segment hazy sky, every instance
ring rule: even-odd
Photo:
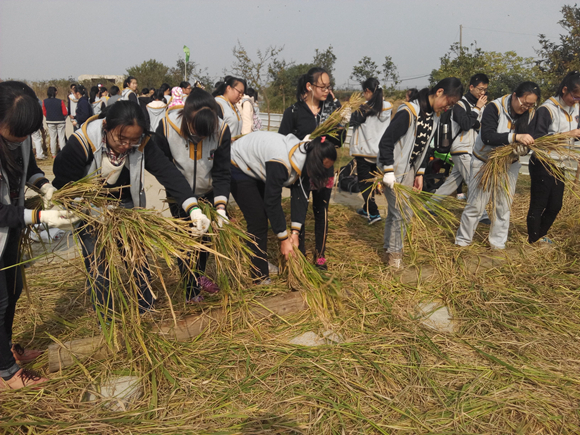
[[[563,29],[556,23],[561,19],[561,6],[574,2],[555,0],[498,0],[480,1],[460,0],[419,1],[415,0],[293,1],[151,0],[0,0],[0,78],[42,79],[76,77],[82,74],[124,74],[127,68],[152,58],[171,66],[183,55],[182,46],[187,45],[191,51],[191,58],[216,78],[233,63],[232,49],[238,40],[252,53],[269,45],[285,46],[281,57],[299,63],[311,61],[316,48],[325,49],[331,44],[337,57],[335,76],[337,84],[345,84],[355,64],[364,56],[369,56],[380,66],[386,54],[392,56],[402,78],[426,75],[439,66],[439,59],[459,37],[459,25],[464,24],[463,40],[465,46],[474,41],[484,50],[504,51],[513,50],[523,56],[535,56],[534,48],[538,48],[537,34],[544,33],[555,41]],[[427,83],[427,78],[403,82],[405,86],[418,86]]]

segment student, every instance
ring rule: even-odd
[[[449,176],[443,185],[436,190],[435,194],[439,196],[432,198],[436,201],[441,201],[443,196],[454,194],[464,181],[469,184],[469,178],[472,152],[474,143],[479,131],[483,109],[487,103],[487,91],[489,84],[489,80],[486,75],[481,73],[471,76],[469,90],[452,109],[452,118],[451,139],[453,140],[450,152],[454,166]]]
[[[71,136],[64,150],[58,154],[54,164],[54,186],[60,188],[69,182],[78,180],[97,171],[110,188],[122,188],[111,192],[111,196],[119,198],[123,208],[147,207],[143,182],[144,170],[150,172],[191,218],[199,234],[204,232],[204,223],[195,211],[196,202],[188,183],[172,162],[163,154],[156,142],[156,136],[150,134],[141,109],[138,104],[131,101],[119,101],[109,108],[104,119],[92,118],[84,124],[82,128]],[[95,258],[96,241],[90,229],[82,225],[79,234],[85,265],[90,277],[87,281],[87,288],[90,289],[94,304],[105,311],[104,320],[111,317],[105,313],[113,308],[113,303],[109,295],[108,269],[103,252],[100,259]],[[143,312],[151,308],[153,301],[150,285],[150,273],[146,265],[143,271],[135,270],[134,275],[140,290],[139,310]]]
[[[468,190],[468,202],[462,215],[460,225],[454,243],[460,246],[467,246],[471,244],[480,217],[491,197],[495,202],[495,215],[492,221],[488,238],[492,249],[504,249],[508,234],[511,205],[520,167],[519,157],[525,155],[529,152],[528,145],[533,144],[534,140],[528,132],[528,125],[534,114],[534,108],[540,95],[540,89],[538,85],[530,81],[519,84],[514,92],[499,98],[488,104],[482,116],[480,132],[476,139],[473,149]],[[520,143],[513,154],[513,163],[509,166],[507,174],[509,186],[509,192],[494,192],[483,190],[480,186],[480,171],[487,160],[489,154],[494,148],[515,142]]]
[[[350,154],[356,161],[358,184],[364,200],[363,208],[357,209],[357,213],[367,219],[369,226],[380,221],[381,217],[374,198],[375,191],[371,191],[372,182],[366,180],[374,178],[372,173],[377,171],[376,163],[379,152],[379,143],[391,120],[392,104],[384,100],[382,87],[377,78],[369,78],[362,83],[363,92],[366,102],[360,109],[352,115],[349,125],[353,127],[350,145]]]
[[[236,105],[238,110],[241,115],[242,123],[242,127],[241,134],[247,134],[253,131],[261,130],[262,126],[259,116],[258,98],[258,94],[252,87],[248,87],[245,94]]]
[[[183,91],[181,87],[174,87],[171,91],[171,101],[168,105],[168,109],[169,109],[176,106],[183,106],[184,104],[182,97],[183,97]]]
[[[71,121],[75,118],[76,113],[76,109],[78,101],[76,97],[76,90],[77,84],[72,83],[69,88],[70,92],[70,93],[68,97],[68,111]]]
[[[379,147],[379,161],[384,173],[383,182],[386,187],[384,191],[388,204],[388,211],[385,223],[384,242],[384,248],[388,265],[396,269],[403,268],[403,242],[406,231],[406,223],[410,218],[410,210],[399,208],[394,190],[395,183],[400,183],[421,192],[423,185],[423,176],[427,161],[426,157],[430,142],[438,126],[439,120],[439,113],[452,106],[462,97],[463,87],[459,79],[451,77],[442,80],[431,88],[425,88],[410,95],[410,101],[402,104],[398,109],[392,121],[380,140]]]
[[[212,93],[221,108],[221,112],[220,116],[229,126],[232,138],[239,136],[242,132],[242,121],[241,116],[236,106],[244,94],[246,86],[244,80],[230,76],[226,76],[223,80],[216,83],[214,92]]]
[[[120,100],[128,100],[133,102],[138,103],[138,99],[136,93],[138,85],[136,78],[132,76],[128,76],[123,83],[123,89]]]
[[[109,94],[108,89],[104,86],[99,86],[99,92],[98,97],[106,104],[109,98]]]
[[[318,125],[326,120],[330,114],[342,106],[332,93],[329,74],[322,68],[315,67],[299,78],[296,93],[297,102],[285,110],[278,133],[287,135],[291,133],[301,140],[314,131]],[[328,229],[328,207],[334,179],[334,171],[331,167],[327,169],[328,186],[323,188],[314,190],[312,206],[315,219],[315,264],[322,269],[327,269],[325,254],[326,240]],[[301,250],[304,246],[305,229],[302,226],[300,236]],[[328,140],[332,141],[337,146],[341,145],[342,135],[340,140],[336,141],[328,136]]]
[[[533,243],[539,240],[541,243],[552,244],[551,240],[545,237],[561,209],[564,191],[564,182],[551,175],[533,153],[529,162],[529,170],[531,182],[530,195],[530,205],[527,217],[528,241]],[[567,74],[560,84],[555,96],[548,99],[538,108],[533,119],[531,135],[535,139],[544,136],[568,132],[571,142],[580,136],[580,131],[578,127],[580,92],[580,72],[574,71]]]
[[[0,390],[16,389],[48,381],[28,369],[21,368],[19,364],[26,364],[40,356],[41,352],[29,349],[23,349],[20,345],[12,343],[12,331],[16,305],[23,288],[22,267],[13,267],[20,262],[20,238],[24,226],[41,222],[53,227],[70,228],[77,220],[71,213],[60,210],[33,210],[24,208],[26,185],[38,187],[47,206],[55,189],[37,166],[32,151],[30,135],[41,128],[43,120],[43,114],[34,91],[24,83],[13,81],[0,82],[0,171],[2,178],[0,185]]]
[[[170,85],[166,83],[164,83],[160,86],[159,90],[163,92],[164,96],[165,103],[168,105],[171,101],[171,91],[172,89]]]
[[[184,105],[170,108],[156,131],[164,139],[159,142],[161,149],[188,181],[196,201],[202,199],[214,204],[218,214],[227,222],[226,207],[230,191],[230,148],[231,138],[228,126],[217,115],[219,108],[213,97],[208,92],[196,87],[191,92]],[[217,285],[204,276],[207,260],[210,255],[206,252],[200,252],[195,274],[192,274],[184,264],[179,263],[186,288],[186,300],[190,302],[201,302],[204,298],[199,294],[202,289],[211,293],[219,291]],[[188,216],[174,202],[169,201],[170,209],[174,218]],[[194,160],[191,156],[196,156]]]
[[[120,91],[119,87],[115,85],[112,85],[110,91],[110,96],[107,101],[107,106],[111,106],[122,97],[119,95],[119,91]]]
[[[164,101],[164,92],[160,89],[154,94],[153,99],[146,107],[148,112],[150,123],[150,127],[151,131],[156,131],[160,121],[164,118],[167,107]]]
[[[33,133],[31,136],[32,143],[34,148],[36,152],[36,160],[42,160],[46,159],[46,155],[44,153],[45,143],[46,137],[45,133],[42,128]],[[41,108],[43,103],[41,99],[37,99]]]
[[[100,92],[98,86],[93,86],[90,91],[89,100],[92,110],[93,115],[99,115],[106,106],[105,100],[98,96]]]
[[[192,90],[192,85],[187,81],[182,81],[179,86],[182,88],[183,94],[183,100],[185,101],[191,92]]]
[[[75,131],[81,127],[93,114],[92,107],[87,96],[86,88],[82,85],[77,85],[75,89],[75,96],[77,100],[77,103],[75,119],[72,121]]]
[[[304,224],[308,203],[309,188],[320,189],[326,186],[328,178],[327,169],[332,167],[337,157],[335,145],[328,140],[326,136],[309,142],[303,142],[294,135],[281,135],[277,133],[257,131],[244,136],[232,144],[231,155],[232,163],[231,174],[232,180],[231,191],[247,222],[247,231],[257,243],[249,245],[254,253],[253,264],[255,268],[252,272],[258,284],[270,284],[267,255],[268,220],[280,243],[280,252],[286,258],[299,243],[299,233]],[[291,233],[289,237],[281,200],[283,187],[289,187],[292,193],[291,200]]]
[[[141,94],[138,98],[138,101],[146,119],[147,126],[148,125],[150,125],[150,121],[149,114],[147,108],[147,104],[149,104],[152,100],[150,96],[149,95],[149,88],[144,88],[141,90]]]
[[[64,101],[56,98],[57,92],[57,88],[52,86],[48,88],[47,93],[48,98],[44,100],[42,105],[43,113],[46,119],[47,127],[50,138],[51,153],[53,157],[57,154],[59,145],[61,150],[65,145],[65,138],[66,118],[68,114]]]

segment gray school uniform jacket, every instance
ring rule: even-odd
[[[68,97],[69,101],[69,115],[73,118],[74,118],[76,114],[76,110],[78,102],[79,101],[75,98],[74,94],[71,93]]]
[[[40,188],[39,183],[43,184],[48,181],[42,172],[35,173],[28,178],[28,165],[31,157],[32,143],[29,135],[21,145],[21,150],[23,161],[23,171],[20,183],[19,197],[15,205],[24,207],[26,185],[33,185]],[[2,164],[0,164],[0,200],[3,204],[12,205],[13,203],[10,197],[10,188],[7,174]],[[3,256],[8,238],[9,227],[0,227],[0,258]],[[28,209],[24,209],[24,223],[29,225],[38,223],[38,212]]]
[[[551,135],[570,131],[579,127],[579,104],[575,104],[572,108],[563,103],[560,97],[551,97],[542,104],[543,107],[547,108],[551,116],[552,121],[548,129],[548,134]]]
[[[150,121],[150,130],[154,132],[156,131],[158,126],[161,121],[165,116],[167,109],[167,105],[163,103],[163,106],[159,107],[153,107],[151,102],[146,107],[149,115]]]
[[[231,144],[231,164],[252,178],[266,182],[266,163],[272,162],[282,164],[286,169],[287,177],[282,186],[302,189],[296,182],[302,175],[303,168],[305,164],[307,155],[305,147],[306,143],[302,141],[292,134],[284,135],[275,132],[257,131],[244,136]],[[301,230],[308,205],[308,195],[303,196],[292,193],[292,200],[293,204],[292,217],[291,229]],[[277,230],[273,228],[280,240],[287,238],[287,232],[281,228]]]
[[[213,138],[205,138],[196,145],[185,139],[180,135],[181,116],[184,106],[175,106],[166,111],[166,116],[162,119],[160,128],[167,141],[172,160],[177,168],[185,177],[193,191],[195,199],[214,190],[214,205],[227,204],[230,186],[230,158],[228,126],[225,122],[219,119],[218,131]],[[224,143],[224,136],[228,136],[227,143]],[[216,162],[213,158],[226,160]],[[218,178],[214,184],[214,176]]]
[[[477,130],[473,129],[473,128],[466,131],[462,131],[460,125],[454,120],[452,115],[452,137],[455,137],[450,150],[450,155],[470,154],[472,153],[474,144],[478,134]],[[482,118],[483,110],[478,108],[475,104],[472,104],[464,98],[461,98],[457,104],[462,107],[466,112],[469,108],[469,111],[477,113],[477,120],[480,124]]]
[[[93,110],[93,114],[95,115],[99,115],[101,113],[103,105],[106,106],[106,99],[104,98],[100,98],[102,99],[95,100],[95,102],[91,104]]]
[[[84,123],[81,128],[73,134],[83,146],[87,159],[91,150],[93,154],[93,161],[85,167],[84,176],[94,173],[101,168],[103,155],[103,131],[102,126],[103,120],[94,115]],[[128,155],[129,167],[131,181],[130,190],[132,200],[134,207],[146,207],[146,198],[144,186],[144,165],[143,150],[149,139],[150,138],[146,137],[140,147]]]
[[[515,128],[515,121],[509,114],[509,109],[508,104],[511,104],[510,93],[495,100],[490,103],[496,106],[499,114],[498,119],[498,123],[496,131],[499,133],[508,133],[508,143],[513,143],[516,137]],[[473,155],[480,160],[486,162],[489,154],[495,147],[484,143],[482,137],[483,126],[482,126],[474,144],[473,151]],[[533,109],[531,109],[530,121],[534,113]]]
[[[136,99],[138,98],[137,94],[129,88],[124,88],[126,89],[123,89],[120,100],[129,100],[129,96],[132,94],[134,95]]]
[[[350,155],[354,157],[362,157],[376,161],[379,153],[379,143],[391,120],[392,108],[392,104],[387,101],[383,101],[382,112],[377,116],[371,116],[367,117],[364,123],[354,129],[350,142]]]
[[[398,107],[397,112],[405,110],[409,112],[409,126],[406,133],[396,142],[393,153],[394,161],[394,165],[383,165],[383,172],[394,172],[398,182],[400,182],[405,174],[414,169],[416,175],[423,175],[425,168],[420,167],[425,158],[429,149],[429,145],[439,125],[439,117],[435,112],[433,115],[433,126],[431,135],[422,153],[415,161],[419,167],[411,167],[411,157],[416,138],[416,131],[418,115],[420,112],[420,108],[418,100],[414,100],[410,102],[404,102]]]
[[[240,135],[242,128],[242,121],[241,116],[237,108],[228,101],[224,96],[218,96],[214,98],[220,106],[222,110],[223,115],[223,119],[229,126],[232,138]]]

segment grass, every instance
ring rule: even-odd
[[[580,201],[567,192],[564,207],[549,236],[558,243],[555,251],[528,246],[525,241],[525,216],[530,198],[521,175],[514,201],[506,259],[488,250],[485,240],[487,228],[481,226],[472,247],[459,249],[453,245],[453,234],[435,227],[430,234],[411,226],[405,247],[408,270],[424,271],[426,277],[411,281],[406,273],[395,275],[381,263],[382,226],[369,226],[353,209],[331,204],[327,257],[332,275],[341,282],[344,294],[340,311],[327,322],[309,312],[252,321],[239,311],[232,297],[229,318],[219,327],[188,343],[168,342],[152,334],[143,334],[151,363],[142,351],[129,355],[123,348],[108,361],[90,361],[51,375],[51,382],[41,391],[2,392],[0,396],[0,431],[11,434],[125,434],[299,434],[543,433],[578,433],[580,393],[580,265],[578,261]],[[27,272],[31,298],[22,297],[16,316],[16,341],[42,348],[51,343],[50,334],[62,340],[98,334],[98,327],[84,291],[80,262],[46,267],[41,259]],[[99,404],[80,401],[89,385],[101,376],[129,372],[141,376],[145,393],[133,410],[122,413],[109,412]],[[419,301],[438,299],[449,307],[459,325],[455,333],[443,334],[422,326],[415,313]],[[308,330],[320,333],[329,327],[347,340],[342,344],[309,348],[287,344],[290,339]],[[203,309],[184,305],[177,272],[166,270],[163,278],[180,317]],[[287,292],[286,280],[279,276],[269,287],[249,287],[237,296],[248,299]],[[166,298],[162,298],[156,312],[143,319],[144,323],[171,318]],[[309,211],[306,240],[313,241],[313,219]],[[472,269],[475,259],[492,265],[484,271]],[[269,257],[274,261],[278,245],[272,235]],[[211,296],[205,306],[221,305],[221,296]],[[47,359],[44,355],[34,367],[44,371]],[[233,219],[241,223],[241,213],[234,211]],[[215,273],[215,263],[211,263],[208,274]]]

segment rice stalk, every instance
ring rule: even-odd
[[[335,111],[310,134],[310,140],[327,135],[338,139],[339,132],[338,134],[339,127],[342,122],[344,116],[349,113],[355,113],[365,101],[364,97],[359,91],[351,95],[348,102],[344,103],[339,109]]]
[[[326,276],[323,272],[310,262],[295,245],[294,249],[285,262],[287,273],[288,285],[291,290],[301,290],[311,310],[318,314],[319,317],[326,320],[337,314],[341,306],[341,287],[340,282],[333,277]]]

